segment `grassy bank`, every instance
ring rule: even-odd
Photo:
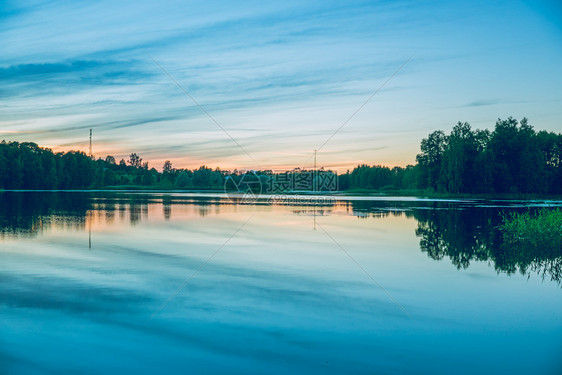
[[[540,249],[557,249],[559,252],[562,248],[562,209],[543,209],[535,213],[526,212],[522,213],[512,213],[504,216],[500,228],[505,243]]]

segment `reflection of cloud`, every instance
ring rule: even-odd
[[[66,278],[50,277],[27,275],[16,275],[8,273],[0,273],[0,280],[2,284],[0,291],[0,298],[4,304],[12,308],[57,310],[75,314],[85,314],[116,313],[135,309],[135,305],[153,301],[150,297],[140,291],[133,291],[125,289],[120,289],[114,286],[109,288],[102,285],[96,286],[89,283],[79,282]]]

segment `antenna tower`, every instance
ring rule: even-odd
[[[313,176],[313,190],[315,193],[316,189],[316,179],[317,171],[316,173],[317,165],[317,149],[315,149],[314,152],[314,159]]]

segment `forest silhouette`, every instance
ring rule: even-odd
[[[520,194],[562,194],[562,134],[535,130],[524,117],[520,122],[510,117],[504,120],[498,119],[493,130],[473,130],[470,124],[459,122],[448,135],[442,130],[434,131],[420,142],[421,153],[417,155],[416,164],[394,168],[378,165],[359,165],[352,170],[337,176],[337,190],[390,190],[419,189],[441,193],[466,194]],[[113,156],[95,159],[80,151],[56,152],[29,142],[1,141],[0,146],[0,189],[12,190],[91,189],[111,187],[126,188],[148,187],[152,188],[207,189],[223,189],[228,178],[239,179],[250,176],[265,186],[275,173],[268,171],[234,172],[202,166],[196,169],[174,168],[170,161],[166,161],[161,172],[151,167],[136,153],[132,153],[127,160],[121,159],[118,163]],[[292,174],[308,173],[310,170],[296,168]],[[323,169],[315,173],[328,174],[334,173]]]

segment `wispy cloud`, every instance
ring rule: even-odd
[[[330,3],[293,1],[277,3],[246,2],[236,5],[218,0],[191,6],[175,0],[160,4],[141,0],[131,4],[105,1],[90,3],[41,2],[33,4],[9,1],[3,3],[0,56],[0,126],[6,139],[30,140],[60,148],[82,143],[87,129],[94,128],[95,142],[104,142],[103,151],[118,154],[132,149],[156,159],[172,158],[179,164],[209,156],[219,164],[230,165],[242,162],[236,145],[223,144],[224,134],[174,87],[149,59],[153,55],[188,92],[228,131],[237,132],[238,140],[262,158],[255,163],[287,164],[300,162],[298,156],[309,152],[323,141],[322,132],[335,129],[412,53],[417,58],[345,127],[359,136],[344,135],[327,151],[372,149],[371,154],[358,151],[355,157],[373,162],[395,158],[397,163],[412,162],[418,150],[411,147],[418,134],[404,131],[414,126],[426,133],[437,128],[447,128],[458,121],[492,121],[501,115],[531,115],[548,103],[557,102],[561,78],[554,67],[562,65],[562,52],[551,48],[561,36],[546,28],[523,7],[504,2],[482,5],[469,2],[444,4],[404,1]],[[393,139],[385,150],[375,150],[381,145],[370,145],[373,139],[390,131],[407,134]],[[524,47],[527,53],[518,59],[505,60],[505,54]],[[507,39],[502,27],[524,19]],[[535,77],[522,88],[518,81],[527,76]],[[507,15],[505,22],[493,16],[499,13]],[[469,103],[459,111],[458,103]],[[497,103],[505,112],[497,114]]]
[[[501,101],[496,99],[490,99],[486,100],[479,100],[473,101],[465,105],[468,107],[473,107],[486,106],[493,105],[501,103]]]

